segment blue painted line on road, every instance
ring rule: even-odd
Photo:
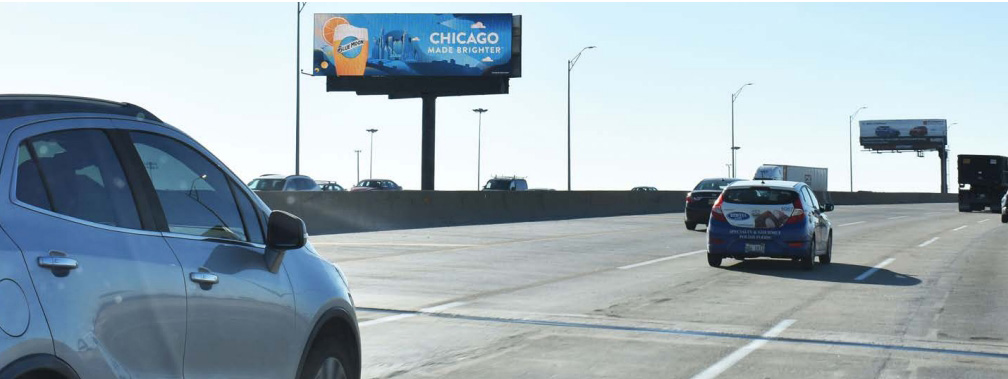
[[[855,347],[888,350],[990,358],[1008,359],[1008,354],[1004,353],[921,347],[878,343],[835,341],[803,338],[771,337],[765,337],[758,335],[735,333],[642,327],[619,325],[607,325],[547,320],[506,318],[442,313],[421,312],[417,311],[376,308],[358,307],[357,311],[362,311],[401,314],[420,314],[433,317],[488,322],[574,328],[638,332],[734,339],[749,340],[758,340],[836,346]]]

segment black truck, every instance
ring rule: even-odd
[[[1008,158],[1003,156],[987,155],[958,155],[958,172],[959,194],[958,199],[960,212],[981,211],[988,207],[995,213],[1000,213],[1001,209],[1000,201],[1008,189]]]

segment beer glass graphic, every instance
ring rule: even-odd
[[[333,47],[332,54],[337,76],[362,76],[365,71],[369,48],[368,29],[351,26],[347,20],[341,17],[335,17],[326,21],[323,27],[323,35],[327,42]]]

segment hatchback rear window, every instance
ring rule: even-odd
[[[775,205],[789,204],[793,203],[798,196],[798,194],[792,190],[774,189],[763,187],[753,187],[749,188],[728,189],[724,193],[724,201],[729,203],[740,204]]]

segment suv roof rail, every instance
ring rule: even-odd
[[[93,98],[57,95],[27,94],[0,94],[0,119],[28,116],[42,114],[65,113],[101,113],[128,116],[162,122],[159,118],[140,106],[124,102],[116,102]]]

